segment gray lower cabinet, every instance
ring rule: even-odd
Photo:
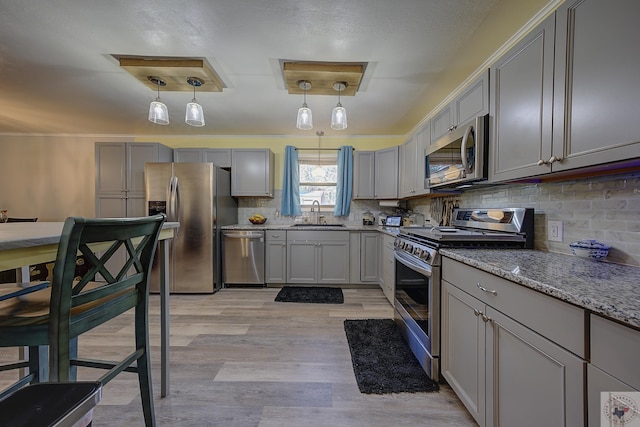
[[[286,283],[287,277],[287,243],[285,230],[267,230],[265,233],[265,282],[268,284],[281,284]]]
[[[588,366],[587,373],[587,397],[589,426],[599,426],[604,405],[601,401],[601,393],[613,392],[619,396],[625,394],[620,392],[640,392],[640,369],[638,369],[638,361],[640,357],[640,331],[621,325],[591,313],[590,318],[590,330],[591,362]],[[625,423],[619,422],[613,425],[622,425]],[[635,401],[637,406],[640,402]]]
[[[349,231],[314,231],[294,230],[287,232],[287,283],[312,284],[349,284]]]
[[[381,249],[380,252],[380,286],[385,296],[392,305],[394,305],[395,279],[394,237],[386,234],[381,234],[380,245]]]
[[[379,283],[379,233],[377,232],[360,232],[360,282],[368,282]]]
[[[584,354],[584,311],[549,297],[444,257],[443,264],[441,363],[442,374],[481,427],[499,426],[584,426],[584,374],[586,362],[582,358]],[[567,347],[575,349],[581,357],[568,351]]]

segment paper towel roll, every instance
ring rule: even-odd
[[[380,200],[379,202],[379,206],[384,207],[398,207],[400,201],[398,200]]]

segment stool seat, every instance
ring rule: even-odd
[[[47,427],[88,426],[91,422],[93,408],[101,401],[101,384],[97,382],[71,382],[67,383],[40,383],[27,386],[15,392],[0,402],[1,426],[38,426]]]

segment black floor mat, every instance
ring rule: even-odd
[[[280,302],[314,303],[341,304],[345,301],[343,295],[341,288],[321,287],[284,286],[276,296],[275,301]]]
[[[344,320],[344,326],[351,353],[353,366],[359,389],[362,393],[373,394],[430,392],[439,390],[438,384],[430,379],[426,374],[405,341],[395,323],[392,319],[369,319],[365,320]]]

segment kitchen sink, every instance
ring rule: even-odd
[[[346,226],[343,224],[330,224],[326,223],[322,224],[304,223],[297,223],[290,226],[293,227],[340,227],[344,228]]]

